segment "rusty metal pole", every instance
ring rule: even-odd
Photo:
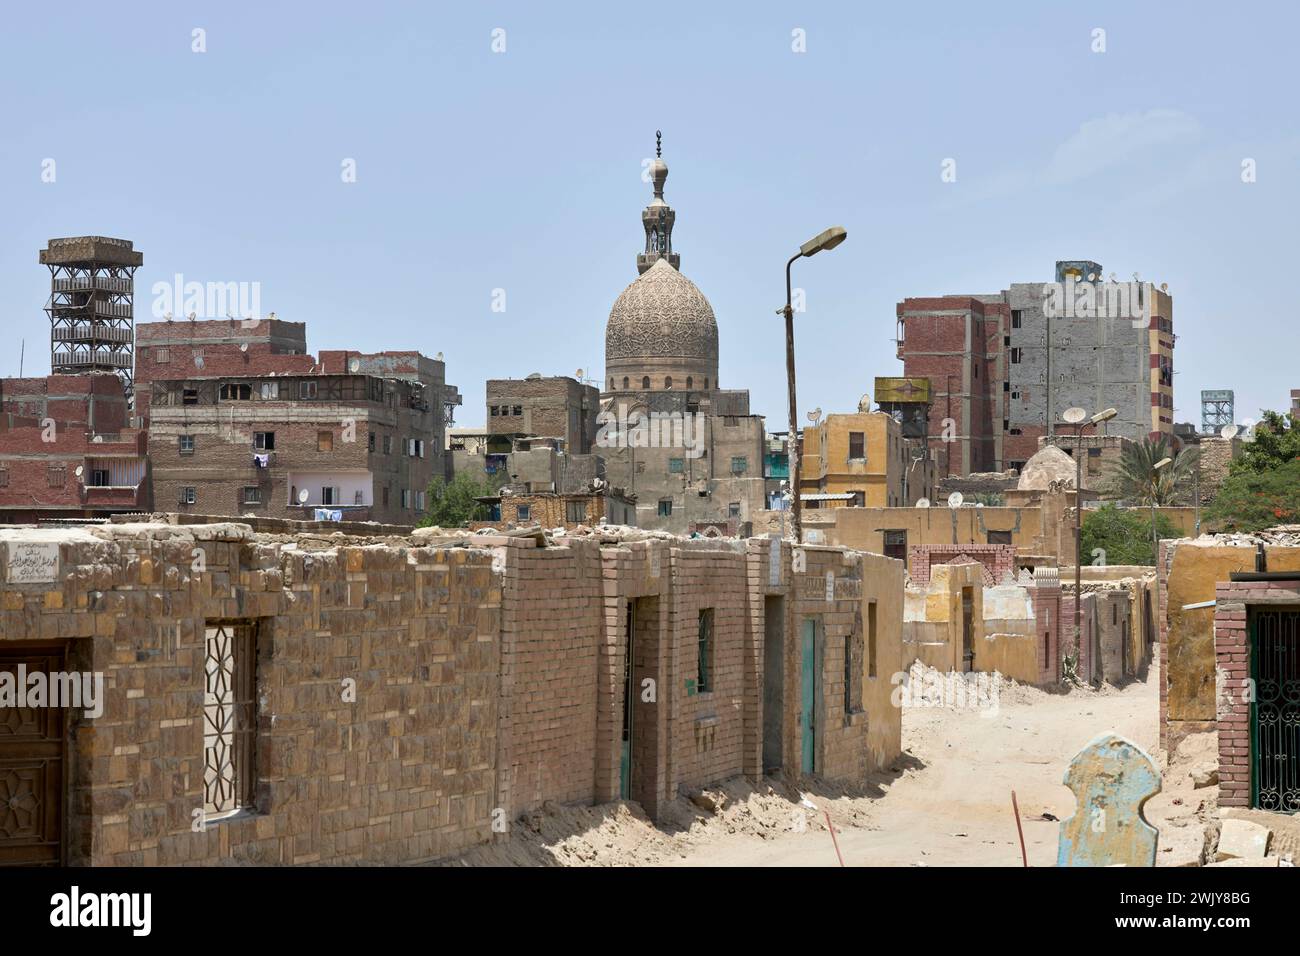
[[[796,544],[802,543],[801,513],[801,498],[799,476],[798,434],[794,340],[791,276],[791,268],[794,261],[800,257],[801,253],[790,258],[786,266],[786,301],[783,311],[785,321],[788,392],[789,431],[788,440],[788,455],[792,500],[792,527],[793,539]]]

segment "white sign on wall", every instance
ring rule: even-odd
[[[59,547],[57,543],[43,543],[21,542],[10,544],[8,548],[7,583],[14,584],[33,584],[52,583],[57,580],[59,568]]]

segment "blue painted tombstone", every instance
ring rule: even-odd
[[[1063,782],[1075,795],[1077,803],[1075,814],[1060,823],[1057,866],[1154,866],[1159,832],[1142,817],[1142,809],[1148,799],[1162,789],[1161,776],[1153,760],[1142,748],[1117,734],[1107,733],[1095,738],[1077,754],[1066,771]]]

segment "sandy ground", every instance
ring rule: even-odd
[[[510,841],[478,849],[443,865],[837,866],[839,858],[824,816],[829,811],[845,866],[1022,866],[1011,792],[1016,791],[1029,865],[1055,865],[1059,819],[1073,813],[1074,797],[1061,781],[1067,763],[1090,739],[1106,731],[1118,732],[1147,749],[1164,770],[1165,756],[1157,750],[1158,686],[1154,667],[1145,679],[1124,686],[1050,693],[1031,687],[1003,683],[995,708],[917,707],[904,709],[903,755],[890,770],[854,793],[815,782],[767,778],[756,788],[739,779],[670,805],[667,821],[654,827],[635,804],[622,802],[596,807],[546,806],[516,822]],[[1194,788],[1190,772],[1213,764],[1214,738],[1208,734],[1190,738],[1166,773],[1164,791],[1147,804],[1147,816],[1163,832],[1157,865],[1196,865],[1215,829],[1217,786]]]

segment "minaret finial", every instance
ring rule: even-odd
[[[662,158],[662,133],[660,130],[656,130],[656,158]]]

